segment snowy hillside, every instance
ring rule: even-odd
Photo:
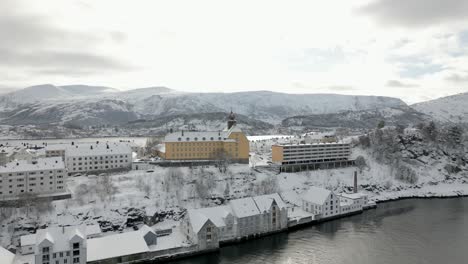
[[[20,106],[14,110],[3,113],[2,118],[2,123],[9,124],[19,124],[23,125],[30,124],[70,124],[84,126],[123,123],[138,119],[137,115],[132,110],[132,106],[123,101],[106,99],[101,100],[61,102],[57,101],[46,104],[40,103],[29,104]]]
[[[415,104],[411,106],[416,110],[431,116],[436,120],[441,122],[468,123],[468,110],[467,106],[468,102],[468,93],[462,93],[425,102]]]
[[[221,111],[228,112],[232,109],[237,113],[245,115],[249,117],[275,124],[279,123],[283,119],[291,116],[309,114],[314,114],[335,113],[343,111],[350,111],[381,108],[382,107],[402,107],[407,105],[400,100],[395,98],[371,96],[356,96],[329,94],[292,94],[278,93],[266,91],[252,91],[254,92],[222,93],[184,94],[177,96],[154,96],[144,99],[137,109],[141,112],[151,112],[156,114],[175,113],[185,113],[193,111],[200,112],[208,112]]]
[[[306,128],[329,127],[365,128],[375,128],[380,121],[384,120],[387,125],[405,125],[403,126],[415,125],[430,120],[430,117],[415,110],[409,107],[391,108],[384,108],[371,110],[349,111],[340,113],[322,114],[300,116],[296,116],[284,119],[282,122],[282,127],[301,127]]]
[[[163,135],[172,129],[174,131],[194,129],[192,130],[210,131],[223,130],[226,126],[226,113],[222,112],[214,112],[216,113],[188,114],[181,114],[166,116],[158,116],[151,119],[140,119],[121,126],[122,128],[145,129],[151,129],[153,134],[159,134]],[[243,115],[237,115],[237,125],[245,132],[250,135],[270,133],[274,126],[268,123],[261,121],[249,118]]]

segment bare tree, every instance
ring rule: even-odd
[[[98,193],[101,198],[101,200],[105,200],[106,198],[110,200],[112,200],[114,196],[118,191],[118,189],[114,182],[113,178],[109,175],[105,174],[107,175],[101,176],[99,177],[97,182],[98,186]]]
[[[358,156],[355,161],[355,166],[359,168],[360,173],[362,173],[363,169],[366,167],[367,167],[366,161],[364,157],[362,156]]]

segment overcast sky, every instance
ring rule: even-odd
[[[255,0],[171,1],[59,0],[36,1],[0,0],[0,91],[46,83],[59,85],[74,84],[103,85],[123,89],[153,86],[166,86],[177,90],[203,92],[225,92],[255,90],[268,90],[295,93],[334,93],[395,96],[411,103],[468,91],[468,0],[349,0],[261,1]]]

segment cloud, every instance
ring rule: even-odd
[[[468,74],[462,75],[457,74],[453,74],[445,78],[446,80],[457,83],[464,83],[468,82]]]
[[[468,9],[468,1],[464,0],[377,0],[357,9],[359,13],[369,15],[373,17],[379,22],[386,25],[391,25],[409,27],[423,27],[431,25],[436,25],[447,22],[462,20],[467,19]]]
[[[415,84],[408,83],[404,83],[398,80],[390,80],[386,82],[386,87],[403,88],[408,88],[419,87],[419,85]]]
[[[23,12],[22,7],[17,1],[12,1],[6,0],[0,4],[0,34],[3,38],[0,42],[0,67],[11,70],[15,68],[22,70],[31,70],[32,72],[55,73],[66,76],[69,73],[73,75],[80,74],[93,74],[101,71],[120,70],[127,70],[131,67],[126,66],[121,62],[116,59],[101,54],[97,54],[92,50],[104,40],[102,36],[88,33],[62,29],[57,25],[50,23],[47,17]],[[108,36],[116,42],[124,41],[126,36],[120,32],[110,32]]]

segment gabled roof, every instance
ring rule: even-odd
[[[286,205],[280,196],[276,193],[273,193],[275,194],[271,194],[258,196],[253,197],[254,200],[260,212],[268,211],[271,207],[271,206],[274,200],[280,209],[286,208]]]
[[[209,218],[203,214],[201,213],[196,209],[189,209],[187,212],[192,228],[195,233],[198,233],[200,230],[205,224],[205,223],[209,221]]]
[[[231,214],[231,209],[227,206],[215,206],[217,207],[213,207],[194,209],[190,209],[204,216],[210,220],[214,225],[218,227],[222,227],[226,226],[225,222],[225,218],[230,214]]]
[[[37,239],[37,235],[44,231],[42,231],[38,230],[36,234],[32,234],[21,236],[20,239],[21,246],[35,245],[38,240]],[[86,236],[97,235],[102,233],[99,224],[94,224],[96,225],[89,225],[85,226],[84,231],[86,235]],[[73,232],[74,229],[76,229],[76,226],[68,226],[66,227],[65,228],[66,232]],[[79,234],[83,234],[83,230],[79,232],[81,233]]]
[[[231,200],[230,203],[231,208],[235,216],[239,217],[239,218],[257,215],[261,213],[260,212],[253,198],[249,197],[247,198],[246,198]]]
[[[302,199],[309,202],[317,204],[321,204],[325,203],[325,202],[328,197],[328,196],[333,193],[329,190],[312,186],[306,191],[301,195]]]
[[[142,225],[144,226],[141,226],[139,230],[142,234],[143,236],[147,234],[147,233],[151,233],[156,234],[154,230],[150,227],[146,225]]]
[[[45,240],[47,240],[53,243],[53,252],[58,252],[63,251],[70,250],[70,239],[75,236],[79,236],[81,238],[86,242],[86,237],[83,235],[86,234],[86,228],[85,224],[80,226],[68,227],[50,227],[46,229],[41,229],[37,231],[36,236],[36,240],[35,244],[37,245],[41,243]],[[36,247],[36,251],[38,250]]]

